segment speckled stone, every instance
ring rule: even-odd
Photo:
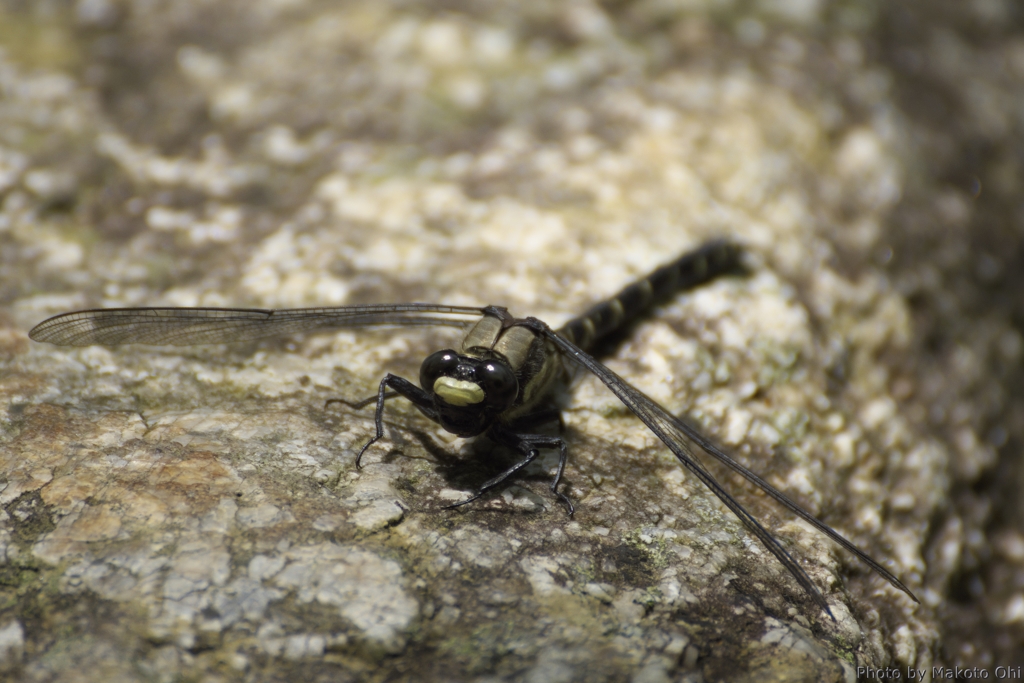
[[[885,21],[872,3],[854,3],[834,17],[819,2],[790,2],[753,12],[734,3],[644,4],[614,10],[589,2],[488,5],[465,10],[370,3],[191,1],[157,4],[91,0],[46,16],[0,9],[4,21],[61,38],[0,38],[0,263],[0,669],[25,681],[245,680],[496,681],[855,680],[858,667],[929,667],[941,661],[940,618],[963,543],[986,522],[949,506],[950,491],[993,467],[995,450],[964,413],[952,434],[927,428],[898,381],[900,360],[923,352],[912,304],[886,275],[892,219],[914,189],[910,125],[895,108],[887,68],[865,57],[863,46]],[[571,521],[546,489],[557,459],[548,453],[513,485],[460,510],[442,511],[510,462],[486,439],[457,440],[400,400],[388,404],[385,436],[355,469],[354,455],[373,433],[372,411],[324,401],[364,399],[387,371],[415,378],[420,358],[458,338],[446,330],[343,331],[227,347],[65,349],[31,343],[25,331],[48,315],[75,308],[154,305],[288,307],[405,301],[502,305],[557,325],[678,253],[720,235],[745,245],[751,272],[678,297],[641,322],[606,359],[608,366],[712,436],[745,463],[879,559],[923,599],[917,606],[822,537],[723,472],[722,483],[781,539],[826,597],[836,621],[824,615],[786,572],[597,380],[581,376],[559,397],[570,454],[564,485],[578,507]],[[841,74],[850,102],[840,98],[814,60]],[[966,349],[953,374],[987,371]],[[1008,324],[1002,349],[1021,352]]]

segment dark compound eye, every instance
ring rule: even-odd
[[[477,372],[479,383],[485,392],[487,403],[494,408],[505,409],[513,403],[518,393],[518,381],[512,370],[506,364],[492,361],[482,365]]]
[[[459,359],[457,353],[452,350],[448,349],[435,352],[426,358],[421,365],[420,374],[420,383],[423,389],[432,393],[435,382],[438,378],[452,371],[459,363]]]

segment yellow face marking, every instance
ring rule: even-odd
[[[484,400],[484,391],[477,383],[459,380],[447,377],[439,377],[435,382],[433,388],[434,393],[447,403],[456,406],[461,406],[480,403]]]

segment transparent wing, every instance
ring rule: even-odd
[[[48,319],[34,327],[28,334],[35,341],[74,346],[129,344],[189,345],[237,342],[303,332],[375,325],[420,326],[426,325],[465,326],[478,320],[484,313],[481,308],[415,303],[392,305],[370,305],[273,310],[212,308],[131,308],[95,309],[61,314]]]
[[[804,589],[825,612],[834,618],[824,597],[805,572],[771,534],[729,494],[700,462],[688,444],[691,442],[762,489],[777,501],[853,554],[894,586],[904,592],[916,602],[917,598],[902,582],[859,548],[805,510],[780,491],[726,454],[691,427],[671,414],[652,399],[631,385],[611,370],[536,319],[528,319],[534,329],[538,329],[566,355],[595,375],[639,418],[644,422],[673,453],[684,467],[690,471],[722,501],[740,520],[746,527],[788,570]]]

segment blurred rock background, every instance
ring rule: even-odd
[[[859,666],[1024,665],[1024,551],[1021,257],[1024,100],[1024,10],[1011,0],[515,2],[361,2],[193,0],[0,1],[0,392],[3,396],[0,663],[13,680],[534,680],[849,680]],[[682,250],[724,233],[747,245],[756,266],[750,279],[732,279],[666,307],[608,362],[659,400],[688,414],[746,461],[904,577],[925,603],[918,608],[740,485],[737,496],[783,537],[836,607],[838,624],[829,623],[716,505],[593,382],[583,382],[565,419],[573,455],[567,482],[582,511],[572,523],[544,496],[543,471],[473,514],[423,512],[447,496],[458,499],[491,471],[450,454],[485,460],[487,444],[456,444],[397,406],[388,445],[358,474],[350,460],[371,429],[368,415],[322,410],[325,398],[367,396],[386,370],[412,376],[437,334],[337,334],[229,348],[55,350],[30,343],[25,332],[43,317],[74,308],[147,305],[294,306],[416,300],[501,305],[557,323]]]

